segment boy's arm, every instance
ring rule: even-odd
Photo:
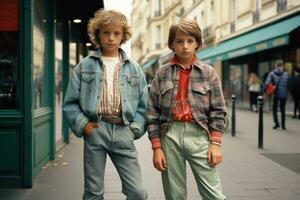
[[[159,119],[161,111],[159,103],[159,82],[157,74],[157,72],[151,84],[148,101],[147,120],[147,124],[148,136],[152,144],[152,149],[154,150],[160,148],[161,148],[160,136],[159,125]]]
[[[223,136],[223,131],[225,127],[227,111],[225,102],[219,78],[215,70],[212,68],[210,81],[211,89],[210,107],[209,116],[209,121],[208,125],[210,132],[211,139],[211,143],[217,145],[221,146],[222,134]]]
[[[266,88],[268,84],[272,81],[272,72],[270,72],[267,77],[263,86],[263,91],[266,91]]]
[[[142,73],[140,73],[139,91],[141,91],[139,98],[139,101],[135,117],[130,125],[130,127],[135,134],[135,139],[137,139],[144,135],[146,131],[146,116],[147,104],[148,92],[147,83],[145,77],[146,76]]]
[[[159,118],[161,111],[159,104],[159,82],[157,74],[156,74],[151,84],[148,101],[147,120],[147,122],[148,136],[151,142],[153,151],[153,164],[155,168],[159,171],[165,171],[167,167],[167,163],[161,144],[160,136],[159,131]]]
[[[89,120],[84,114],[81,109],[79,101],[80,95],[80,86],[81,80],[80,75],[80,71],[81,63],[74,68],[72,76],[69,82],[67,90],[65,96],[63,107],[63,112],[71,129],[76,136],[78,137],[82,137],[84,128],[89,121]]]

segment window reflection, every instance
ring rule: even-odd
[[[18,54],[17,50],[18,42],[18,31],[0,31],[0,109],[15,109],[19,107],[19,103],[18,90],[17,86],[19,85],[17,76],[18,72],[17,68],[18,66]]]
[[[33,29],[33,61],[34,67],[33,72],[34,88],[35,110],[42,107],[47,106],[46,90],[45,87],[47,80],[45,79],[46,65],[46,54],[47,56],[46,47],[46,40],[47,36],[46,32],[47,22],[45,6],[45,1],[41,0],[42,1],[34,1],[34,15],[33,22],[34,20]]]
[[[56,24],[56,29],[57,37],[55,41],[55,116],[56,124],[55,122],[56,132],[55,130],[56,136],[55,135],[56,142],[56,146],[57,148],[61,147],[62,141],[63,141],[62,122],[62,72],[62,51],[63,47],[62,42],[58,37],[58,34],[60,37],[62,31],[61,27],[59,23]]]

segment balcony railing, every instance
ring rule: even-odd
[[[255,23],[259,21],[260,19],[260,11],[259,10],[255,10],[252,14],[253,18],[253,23]]]
[[[281,12],[286,10],[287,8],[287,0],[277,0],[277,12]]]
[[[236,23],[234,20],[232,23],[231,21],[230,27],[231,33],[235,32],[236,28]]]
[[[206,43],[212,41],[215,37],[215,30],[213,26],[211,25],[207,27],[203,30],[203,38]]]

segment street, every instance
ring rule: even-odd
[[[271,113],[264,113],[264,149],[258,149],[258,113],[242,110],[237,110],[236,119],[236,137],[231,137],[230,124],[223,137],[223,161],[219,167],[224,192],[229,200],[300,200],[300,150],[299,146],[300,138],[300,120],[287,117],[287,130],[284,131],[280,129],[272,130],[273,123],[271,117]],[[83,188],[82,140],[72,137],[70,144],[57,153],[57,159],[49,163],[39,174],[36,178],[32,189],[0,189],[0,200],[48,200],[52,199],[61,200],[72,200],[81,199]],[[152,152],[150,144],[146,135],[135,143],[139,153],[139,161],[141,165],[144,183],[149,195],[149,200],[163,200],[164,196],[159,172],[154,169],[152,163]],[[108,158],[105,181],[105,199],[112,200],[126,199],[121,192],[121,183],[114,167]],[[188,200],[196,200],[201,199],[190,169],[188,169]]]

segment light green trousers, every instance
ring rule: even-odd
[[[167,170],[162,173],[162,181],[166,200],[187,200],[186,169],[186,161],[188,162],[191,168],[198,187],[198,190],[203,200],[224,200],[225,196],[222,194],[220,178],[216,168],[209,165],[207,159],[208,155],[209,139],[206,132],[196,123],[180,122],[173,122],[171,130],[162,138],[162,144],[167,162]]]

